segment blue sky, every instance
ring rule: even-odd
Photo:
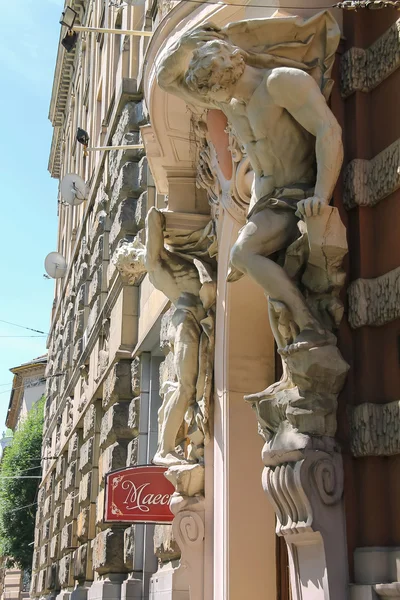
[[[45,255],[56,249],[57,219],[57,180],[52,179],[47,169],[52,133],[52,129],[48,116],[54,69],[60,29],[58,23],[64,4],[64,0],[0,0],[0,107],[1,123],[0,156],[1,193],[0,266],[1,274],[0,297],[0,319],[48,332],[54,291],[54,281],[43,279]],[[9,401],[12,378],[9,369],[46,352],[46,338],[11,337],[37,334],[0,322],[0,433],[3,429]]]

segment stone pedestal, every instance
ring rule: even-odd
[[[283,451],[279,461],[275,455],[274,465],[266,466],[263,473],[263,486],[275,510],[277,517],[277,534],[285,538],[288,551],[292,596],[293,600],[342,600],[347,597],[347,562],[344,513],[342,500],[343,488],[343,471],[341,455],[333,449],[313,449],[310,439],[310,447],[298,453],[298,460],[293,460],[293,452],[287,452],[287,461]],[[324,442],[320,438],[318,446]]]
[[[78,585],[76,587],[71,594],[70,599],[71,600],[87,600],[88,595],[89,587]]]
[[[121,600],[142,600],[142,582],[140,579],[128,578],[122,583],[121,590]]]
[[[107,577],[94,582],[88,591],[87,600],[121,600],[121,588],[122,582],[126,575],[114,574],[109,574]]]
[[[71,590],[61,590],[59,594],[56,596],[56,600],[70,600],[71,596]]]
[[[150,578],[150,587],[149,600],[190,600],[189,584],[187,572],[182,572],[179,567],[175,567],[170,563],[164,566]]]

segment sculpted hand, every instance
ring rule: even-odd
[[[315,216],[320,215],[322,207],[328,204],[325,200],[322,199],[317,196],[314,196],[309,198],[302,200],[297,203],[297,209],[296,214],[299,218]]]
[[[212,23],[207,23],[184,34],[180,41],[186,45],[191,45],[194,49],[198,44],[203,43],[217,39],[225,40],[226,36],[222,34],[220,28]]]

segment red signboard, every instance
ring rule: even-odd
[[[105,521],[133,523],[137,522],[156,523],[164,523],[173,521],[173,515],[169,508],[169,501],[175,490],[174,486],[164,477],[165,467],[149,465],[145,466],[131,467],[106,474],[105,507]]]

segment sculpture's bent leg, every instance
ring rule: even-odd
[[[322,337],[326,334],[319,322],[311,313],[302,294],[284,270],[275,262],[267,257],[287,247],[298,235],[297,224],[297,219],[291,210],[274,210],[267,207],[251,217],[241,231],[237,241],[232,249],[231,258],[232,265],[237,269],[253,278],[264,290],[267,296],[284,304],[287,308],[300,331],[313,330]]]
[[[160,425],[161,431],[159,439],[159,446],[153,460],[154,464],[168,466],[188,463],[185,459],[177,454],[175,450],[177,434],[184,421],[186,411],[190,403],[194,403],[196,398],[196,385],[198,373],[199,344],[200,330],[199,326],[192,314],[188,311],[177,309],[173,318],[176,329],[174,345],[174,363],[177,376],[177,387],[163,409],[163,419]]]

